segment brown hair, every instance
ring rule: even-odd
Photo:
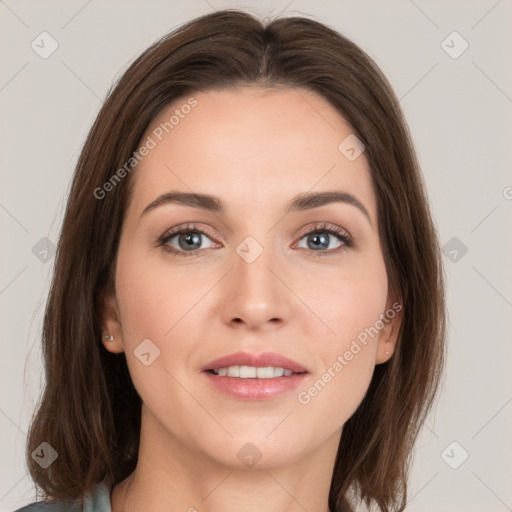
[[[354,415],[344,425],[329,493],[329,505],[332,511],[350,510],[357,500],[377,504],[382,511],[403,510],[406,502],[406,481],[413,443],[434,399],[444,361],[445,315],[443,267],[436,233],[407,125],[390,85],[376,64],[356,45],[324,24],[302,17],[278,18],[265,23],[240,10],[230,9],[196,18],[160,39],[135,60],[108,95],[85,142],[73,179],[54,266],[54,275],[46,307],[42,337],[46,382],[40,405],[32,421],[27,444],[27,458],[30,474],[45,496],[57,500],[80,499],[104,478],[113,485],[124,479],[136,468],[139,447],[141,400],[132,384],[124,354],[111,354],[101,345],[101,325],[105,294],[114,288],[114,269],[123,216],[130,198],[131,174],[116,184],[114,191],[97,200],[95,192],[132,157],[152,119],[165,107],[188,93],[244,86],[304,88],[325,98],[345,118],[364,145],[378,201],[379,233],[390,284],[405,308],[396,349],[391,361],[377,366],[367,394]],[[45,440],[58,452],[58,459],[45,470],[30,457],[33,450]]]

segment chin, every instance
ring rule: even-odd
[[[298,432],[284,429],[278,433],[278,429],[268,435],[272,431],[250,429],[246,432],[228,439],[227,435],[215,440],[215,445],[203,446],[204,453],[209,453],[211,458],[219,463],[234,469],[274,469],[291,465],[315,448],[319,441],[318,433],[308,436]],[[210,436],[209,441],[213,440]]]

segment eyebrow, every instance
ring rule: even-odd
[[[360,210],[365,216],[371,225],[373,226],[368,210],[365,207],[354,195],[341,191],[334,190],[314,193],[303,193],[296,196],[291,200],[284,214],[292,212],[304,211],[320,207],[329,204],[339,202],[353,206]],[[188,193],[172,191],[161,195],[143,209],[141,217],[151,211],[158,207],[169,204],[178,204],[217,213],[221,213],[225,212],[225,208],[221,199],[215,196],[199,193]]]

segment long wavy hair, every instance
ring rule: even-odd
[[[73,177],[54,264],[54,271],[43,323],[42,344],[45,369],[45,387],[30,426],[26,456],[29,470],[39,494],[50,500],[82,499],[102,479],[115,486],[136,469],[141,424],[141,400],[132,383],[124,354],[111,354],[102,345],[102,318],[106,293],[113,290],[115,264],[123,217],[130,198],[133,171],[115,185],[115,190],[98,199],[98,191],[133,155],[152,120],[169,104],[194,92],[227,89],[247,85],[266,87],[283,86],[311,91],[326,99],[351,126],[353,131],[363,143],[377,197],[380,239],[391,288],[402,298],[403,318],[394,355],[387,363],[377,365],[365,399],[344,426],[331,481],[329,504],[331,511],[349,511],[359,503],[378,506],[381,511],[403,511],[407,498],[407,477],[413,444],[437,393],[445,357],[445,304],[443,266],[439,245],[415,151],[396,96],[379,67],[358,46],[325,24],[303,17],[283,17],[264,22],[241,10],[229,9],[197,18],[175,29],[144,51],[129,67],[108,94],[83,146]],[[45,440],[59,453],[56,461],[45,470],[30,455]]]

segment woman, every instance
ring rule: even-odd
[[[353,43],[321,23],[296,16],[264,23],[238,10],[224,10],[195,19],[158,41],[134,62],[111,91],[90,132],[76,168],[61,233],[43,331],[46,388],[30,430],[27,447],[28,467],[50,510],[123,511],[303,510],[325,512],[356,510],[361,502],[384,511],[405,509],[407,470],[414,441],[434,398],[443,364],[445,325],[443,274],[437,237],[408,130],[391,87],[373,61]],[[39,501],[20,510],[46,510]]]

